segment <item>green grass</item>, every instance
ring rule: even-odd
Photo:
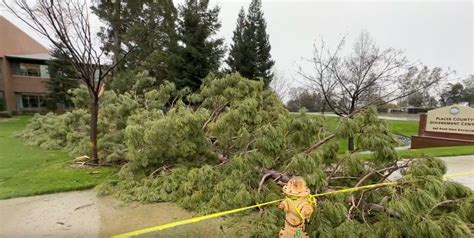
[[[388,123],[391,131],[395,134],[400,135],[407,136],[409,137],[418,133],[418,121],[411,121],[391,120],[387,120]],[[333,130],[337,127],[338,119],[337,117],[330,116],[326,116],[325,119],[325,125],[327,126],[328,130]]]
[[[395,134],[410,137],[417,134],[418,132],[418,121],[409,121],[391,120],[387,120],[388,123],[391,131]],[[333,116],[326,116],[325,119],[325,125],[329,131],[334,130],[337,126],[338,122],[338,118]],[[346,151],[348,146],[347,140],[341,140],[339,141],[340,145],[339,151],[342,153]]]
[[[388,123],[391,131],[395,134],[410,137],[418,134],[418,121],[408,121],[392,120],[388,120]]]
[[[22,130],[26,125],[31,117],[27,116],[20,116],[10,119],[0,121],[0,199],[3,199],[22,196],[26,196],[91,188],[116,171],[114,168],[102,168],[82,169],[72,168],[67,165],[72,161],[69,155],[63,151],[51,150],[47,150],[34,146],[26,145],[24,141],[13,136],[17,132]]]

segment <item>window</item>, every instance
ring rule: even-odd
[[[16,101],[21,102],[20,108],[28,110],[29,109],[38,109],[46,107],[46,104],[45,97],[41,95],[19,95],[21,99]]]
[[[49,78],[49,74],[48,67],[47,65],[34,64],[30,63],[13,63],[13,69],[14,75],[22,76],[35,77]]]
[[[99,79],[101,71],[100,70],[96,70],[94,73],[94,80],[97,82]]]
[[[40,65],[40,77],[45,78],[50,78],[48,66],[46,65]]]

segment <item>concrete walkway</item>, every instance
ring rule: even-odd
[[[474,171],[474,155],[468,155],[464,156],[459,156],[443,157],[439,158],[442,159],[446,164],[448,169],[447,174],[452,174],[470,172]],[[454,181],[458,182],[474,190],[474,174],[469,174],[471,175],[465,175],[457,177],[449,178],[450,179]]]
[[[100,217],[99,215],[98,200],[93,190],[88,191],[61,193],[28,197],[17,198],[0,201],[0,237],[4,238],[9,237],[98,237],[100,229]]]
[[[86,238],[108,237],[130,231],[167,223],[180,219],[191,218],[193,214],[182,209],[171,203],[140,204],[135,202],[125,203],[111,197],[98,197],[94,190],[79,191],[0,200],[0,238],[53,237],[82,237]],[[174,229],[167,230],[154,235],[161,237],[221,237],[225,234],[221,228],[222,219],[217,218],[201,223],[196,223]]]

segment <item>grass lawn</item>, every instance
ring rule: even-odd
[[[14,133],[22,130],[26,125],[31,116],[20,116],[5,120],[0,120],[0,199],[3,199],[22,196],[26,196],[83,189],[92,188],[105,178],[115,172],[115,168],[104,168],[82,169],[71,168],[67,166],[71,159],[68,154],[62,151],[46,150],[38,147],[26,145],[21,139],[13,137]]]
[[[418,121],[409,121],[393,120],[389,120],[387,121],[392,132],[393,133],[399,135],[407,136],[409,137],[418,133]],[[333,116],[326,116],[325,119],[326,124],[329,130],[335,129],[337,125],[337,122],[338,118]]]
[[[409,121],[393,120],[389,120],[387,121],[392,132],[392,133],[409,137],[418,133],[418,121]],[[325,119],[325,124],[328,129],[329,130],[333,130],[337,127],[338,119],[337,117],[331,116],[326,116]],[[340,140],[340,147],[339,151],[342,153],[346,151],[347,151],[347,141],[345,140]]]

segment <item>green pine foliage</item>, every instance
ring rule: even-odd
[[[250,32],[246,31],[248,23],[245,13],[244,9],[242,7],[239,12],[235,29],[233,32],[232,43],[229,51],[229,55],[226,61],[230,71],[234,72],[238,72],[245,77],[251,78],[255,78],[256,65],[250,62],[256,62],[256,53],[254,49],[252,36],[251,36]]]
[[[112,53],[114,60],[120,60],[125,53],[128,53],[127,57],[117,67],[117,74],[114,75],[113,86],[123,86],[124,81],[121,85],[114,82],[121,71],[127,71],[127,69],[142,70],[146,70],[154,77],[161,81],[170,80],[174,80],[176,75],[170,68],[174,59],[173,55],[177,52],[178,43],[176,26],[177,16],[178,14],[172,0],[162,0],[158,1],[154,0],[127,1],[121,0],[112,1],[106,0],[101,0],[98,4],[92,7],[93,11],[106,26],[101,28],[99,35],[103,43],[103,47],[108,53]]]
[[[318,208],[306,227],[312,237],[470,237],[474,216],[474,196],[471,190],[457,183],[443,179],[447,167],[440,159],[425,157],[399,161],[391,135],[386,124],[377,117],[374,109],[365,110],[350,118],[341,118],[334,134],[325,129],[324,119],[309,115],[302,111],[296,115],[290,114],[275,94],[265,89],[262,81],[249,80],[235,73],[221,77],[210,75],[196,92],[178,91],[172,83],[163,83],[158,90],[153,85],[153,79],[145,74],[137,74],[133,89],[122,94],[107,90],[100,101],[103,112],[99,120],[99,152],[110,161],[121,161],[125,164],[116,176],[100,187],[101,193],[113,195],[128,201],[157,202],[174,202],[185,208],[203,214],[246,206],[282,198],[281,177],[304,176],[313,194],[345,188],[384,182],[390,174],[399,168],[403,168],[403,176],[397,185],[349,193],[318,197]],[[48,148],[87,148],[87,110],[79,109],[63,115],[36,116],[22,136],[35,144]],[[276,236],[284,221],[284,213],[274,206],[266,206],[259,212],[250,211],[235,215],[231,225],[255,237]],[[355,138],[356,151],[339,154],[337,141],[350,136]],[[357,151],[374,150],[369,160],[356,157]],[[266,181],[260,182],[264,174],[269,175]],[[75,100],[79,101],[81,93],[77,92]],[[81,140],[81,130],[85,130]]]
[[[47,88],[48,88],[47,103],[48,108],[55,110],[58,109],[58,105],[63,111],[67,107],[72,106],[70,90],[79,87],[79,82],[78,78],[80,78],[78,74],[72,65],[73,64],[68,63],[69,57],[63,53],[62,53],[60,48],[53,49],[51,54],[55,59],[48,61],[48,69],[50,77],[46,84]],[[1,111],[1,105],[0,108]]]
[[[203,79],[210,73],[215,72],[219,69],[222,58],[225,52],[224,44],[224,39],[216,36],[221,26],[218,16],[220,9],[218,6],[209,9],[209,0],[186,0],[183,4],[179,6],[178,23],[178,40],[179,46],[177,52],[173,57],[173,62],[170,68],[177,74],[174,82],[177,88],[189,87],[193,91],[199,89]]]
[[[262,9],[262,5],[261,0],[252,0],[246,16],[243,8],[239,11],[236,27],[233,33],[233,44],[231,44],[229,55],[226,62],[232,72],[238,72],[243,76],[250,79],[263,79],[265,88],[268,87],[273,77],[271,69],[275,63],[271,58],[271,46],[269,40],[269,36],[266,31],[267,26]]]

